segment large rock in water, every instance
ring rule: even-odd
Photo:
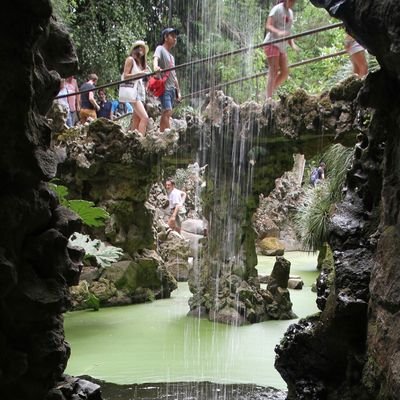
[[[182,222],[181,236],[188,240],[190,245],[190,255],[193,257],[198,257],[200,244],[200,241],[205,238],[205,234],[207,229],[203,220],[190,218]]]
[[[265,237],[265,238],[261,240],[258,244],[261,254],[268,256],[281,256],[285,253],[284,252],[285,249],[283,244],[280,240],[275,237]]]

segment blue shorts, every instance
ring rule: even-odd
[[[163,95],[159,97],[161,104],[162,110],[172,110],[176,96],[176,89],[174,88],[168,88],[164,93]]]

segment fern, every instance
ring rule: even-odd
[[[53,183],[49,183],[54,192],[58,195],[59,203],[77,213],[82,220],[85,225],[92,227],[98,227],[103,226],[105,222],[109,217],[108,212],[104,209],[99,207],[95,207],[94,203],[90,201],[82,200],[68,200],[67,197],[69,193],[67,187],[61,185],[57,185]]]
[[[123,249],[110,245],[106,245],[101,241],[97,239],[92,240],[88,235],[84,235],[76,232],[70,236],[69,243],[73,246],[80,247],[84,249],[86,254],[84,258],[94,257],[99,265],[104,268],[109,266],[113,263],[119,260],[123,253]]]

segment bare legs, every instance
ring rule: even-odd
[[[360,51],[351,55],[351,60],[353,67],[353,72],[359,76],[361,77],[365,76],[368,72],[368,66],[365,55],[365,51]]]
[[[130,127],[131,130],[137,130],[143,135],[145,135],[149,118],[147,113],[142,102],[140,101],[134,101],[133,104],[134,111],[132,117]]]
[[[163,110],[161,115],[160,124],[160,132],[162,132],[166,129],[170,128],[170,119],[172,115],[172,110]]]
[[[289,70],[288,71],[287,54],[285,53],[280,53],[279,56],[267,57],[269,67],[268,72],[267,86],[266,93],[266,99],[271,98],[275,90],[288,78]]]

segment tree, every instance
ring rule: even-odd
[[[161,17],[165,12],[164,1],[146,0],[104,0],[100,2],[93,0],[52,0],[55,14],[67,25],[77,49],[80,66],[79,77],[81,82],[85,80],[89,73],[96,73],[99,77],[99,84],[119,80],[125,59],[134,40],[139,39],[155,42],[157,36],[151,33],[158,30]]]
[[[93,0],[52,0],[55,12],[68,27],[76,46],[80,64],[79,81],[84,81],[89,73],[94,72],[99,76],[99,84],[119,80],[124,61],[134,40],[139,39],[146,40],[153,51],[159,41],[161,30],[167,26],[173,26],[180,30],[178,44],[174,51],[177,65],[261,43],[263,41],[265,20],[276,0],[206,0],[191,2],[184,0],[104,0],[100,2]],[[266,70],[264,51],[260,48],[254,51],[241,53],[218,60],[192,65],[178,71],[182,92],[186,94],[235,79],[240,79]],[[309,92],[318,93],[328,88],[337,77],[336,72],[349,63],[347,56],[326,60],[293,69],[288,80],[279,89],[278,93],[292,92],[300,86]],[[303,49],[297,54],[289,50],[289,63],[334,52],[343,49],[343,29],[336,29],[297,39],[296,43]],[[331,19],[324,10],[316,8],[306,1],[298,0],[295,5],[295,17],[294,32],[297,33],[338,21]],[[225,92],[240,103],[249,99],[264,100],[265,76],[224,88]]]

